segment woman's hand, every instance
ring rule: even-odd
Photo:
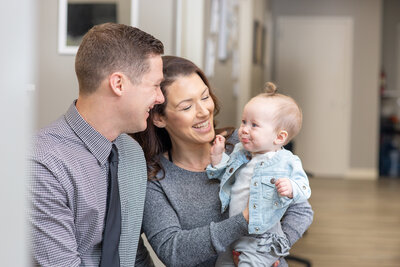
[[[249,207],[249,202],[248,202],[245,209],[242,213],[244,217],[247,222],[248,224],[249,222],[249,209],[248,205]]]

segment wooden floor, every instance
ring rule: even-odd
[[[376,181],[369,181],[334,179],[311,178],[310,182],[312,190],[311,202],[314,212],[314,222],[304,237],[297,242],[291,250],[291,254],[311,260],[313,267],[368,267],[372,266],[389,267],[400,267],[400,179],[380,179]],[[304,265],[289,261],[289,267],[299,267]],[[152,252],[157,267],[165,266],[158,261]]]
[[[311,203],[315,213],[314,222],[304,237],[295,244],[291,250],[291,254],[309,259],[315,267],[358,266],[362,267],[375,266],[400,266],[400,179],[380,179],[376,181],[345,180],[339,179],[325,179],[311,178],[310,182],[312,190]],[[290,261],[290,267],[305,266]]]

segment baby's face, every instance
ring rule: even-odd
[[[242,122],[238,132],[239,138],[245,149],[250,152],[255,153],[264,153],[272,151],[275,151],[280,148],[280,145],[276,145],[274,141],[277,137],[275,126],[272,121],[271,111],[273,111],[275,107],[274,103],[258,97],[251,100],[245,107],[242,116]]]

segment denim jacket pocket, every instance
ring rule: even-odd
[[[262,190],[262,195],[264,199],[271,200],[276,199],[277,197],[275,185],[276,177],[271,175],[267,176],[265,176],[261,178]]]

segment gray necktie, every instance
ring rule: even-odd
[[[118,152],[117,148],[113,143],[111,152],[109,158],[109,181],[107,197],[107,207],[105,221],[105,226],[103,236],[102,252],[101,257],[100,267],[119,267],[120,265],[119,253],[118,248],[120,239],[121,229],[121,208],[119,191],[117,175],[118,171]]]

